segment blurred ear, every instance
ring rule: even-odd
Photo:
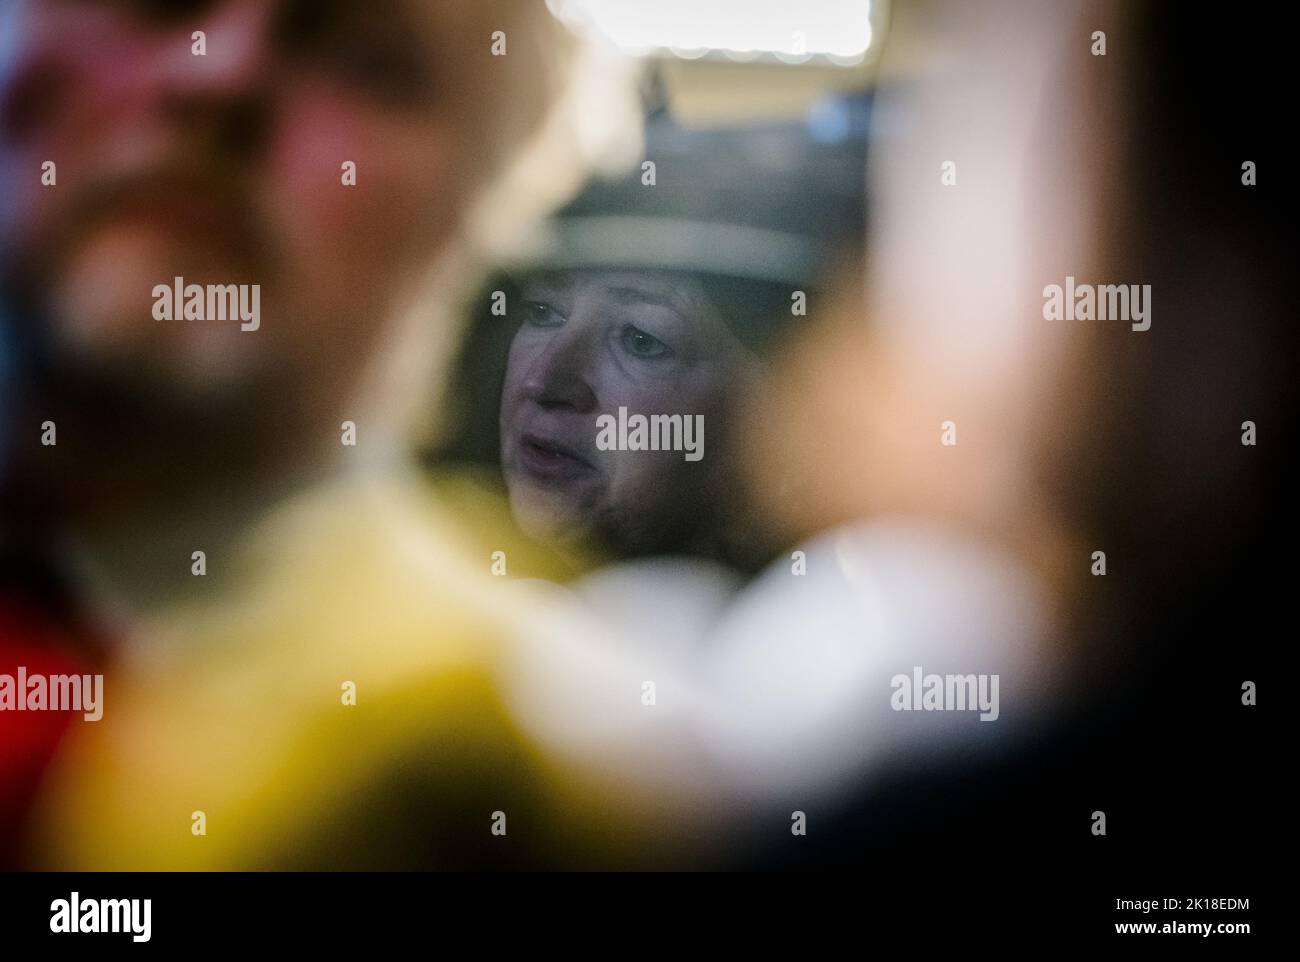
[[[465,319],[476,315],[470,302],[490,264],[521,262],[537,224],[575,193],[596,165],[609,163],[612,144],[616,153],[640,149],[640,116],[632,64],[571,33],[550,15],[544,3],[531,0],[454,0],[418,6],[433,30],[456,37],[447,54],[457,59],[462,96],[447,101],[461,105],[463,130],[481,144],[480,163],[458,236],[403,301],[384,351],[379,352],[357,402],[386,433],[368,446],[381,460],[404,448],[437,437],[442,430],[449,367],[461,341]],[[505,32],[504,55],[493,55],[493,33]]]

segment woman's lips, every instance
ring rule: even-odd
[[[541,481],[557,481],[570,480],[591,474],[595,471],[594,466],[570,447],[558,441],[525,433],[520,439],[518,445],[520,466],[531,476]]]

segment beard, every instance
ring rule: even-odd
[[[24,256],[9,259],[0,281],[0,323],[8,350],[15,425],[56,422],[59,445],[16,453],[11,473],[21,502],[61,514],[90,512],[218,485],[234,471],[251,470],[274,462],[278,432],[275,424],[295,401],[294,375],[264,331],[242,332],[237,321],[154,321],[151,308],[153,286],[179,275],[198,284],[251,276],[247,260],[220,244],[206,243],[126,218],[106,218],[71,236],[62,251],[45,244],[32,245]]]
[[[124,393],[143,393],[169,406],[219,405],[223,394],[250,387],[269,363],[270,343],[238,330],[238,324],[153,320],[152,290],[179,277],[198,284],[260,284],[266,293],[273,291],[277,264],[282,262],[268,210],[262,210],[242,164],[217,165],[191,154],[175,153],[152,165],[107,170],[47,202],[40,217],[9,237],[19,241],[0,253],[0,304],[13,320],[16,348],[25,365],[24,376],[43,386],[77,382],[105,389],[119,382]]]
[[[0,306],[7,318],[23,392],[43,396],[79,397],[86,401],[180,415],[217,414],[243,396],[270,391],[274,381],[273,339],[262,333],[241,331],[237,321],[157,321],[152,314],[153,288],[183,276],[187,283],[260,283],[274,292],[275,284],[263,284],[275,274],[265,243],[250,241],[246,232],[214,236],[190,224],[151,220],[148,213],[101,203],[74,204],[67,217],[37,231],[37,236],[15,256],[6,258],[0,281]]]

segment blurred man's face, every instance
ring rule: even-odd
[[[0,80],[0,283],[22,341],[32,344],[37,363],[62,376],[159,392],[160,402],[181,404],[251,393],[270,402],[305,394],[336,398],[358,372],[398,293],[450,232],[467,153],[446,100],[458,89],[441,74],[457,64],[438,50],[482,38],[439,37],[430,20],[451,31],[461,4],[440,5],[436,16],[409,0],[43,0],[5,9],[8,49]],[[154,320],[154,288],[178,277],[198,285],[260,285],[260,329],[241,332],[238,320]],[[42,184],[42,164],[55,162],[57,185]],[[343,184],[344,162],[356,164],[355,187]],[[203,31],[204,54],[194,53],[195,31]]]
[[[500,413],[503,469],[515,518],[531,536],[568,541],[594,534],[623,547],[653,540],[659,528],[703,495],[704,477],[716,467],[708,452],[716,451],[724,401],[748,355],[688,276],[653,271],[578,271],[534,279],[523,286],[525,319],[511,345]],[[617,415],[621,406],[631,415],[704,415],[706,442],[703,461],[687,462],[682,451],[600,450],[597,445],[599,415]]]

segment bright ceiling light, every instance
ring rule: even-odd
[[[820,56],[839,63],[860,63],[872,44],[872,0],[654,0],[548,0],[548,4],[557,17],[574,26],[590,28],[628,53],[670,52],[677,56],[693,58],[713,53],[743,60],[768,55],[790,63]]]

